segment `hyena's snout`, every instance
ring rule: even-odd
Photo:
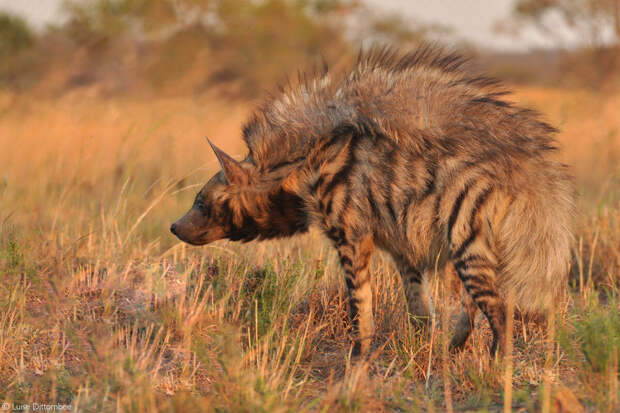
[[[178,237],[182,241],[192,244],[201,244],[204,242],[201,242],[205,232],[203,227],[202,222],[197,222],[197,217],[192,208],[184,215],[171,224],[170,229],[171,233]]]
[[[170,232],[173,234],[178,238],[183,241],[187,241],[188,237],[186,225],[182,222],[182,218],[181,218],[171,224],[170,228]]]
[[[170,230],[172,234],[177,235],[176,228],[176,222],[174,223],[172,223],[170,227]]]
[[[225,237],[226,233],[222,225],[212,222],[205,218],[203,214],[193,206],[187,213],[170,225],[170,231],[180,240],[193,245],[203,245]]]

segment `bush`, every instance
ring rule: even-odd
[[[34,35],[22,18],[4,13],[0,13],[0,58],[5,59],[30,48],[34,42]]]
[[[35,41],[35,36],[23,19],[6,13],[0,13],[0,81],[3,83],[14,83],[20,79],[28,70],[30,57],[27,52],[32,49]]]

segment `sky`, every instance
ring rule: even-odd
[[[389,13],[396,13],[406,19],[411,18],[412,22],[437,23],[452,27],[454,35],[479,45],[495,49],[516,51],[539,47],[552,46],[533,30],[526,31],[517,38],[513,35],[498,33],[492,29],[497,21],[507,18],[510,14],[514,0],[363,0],[370,6]],[[62,0],[0,0],[0,10],[5,10],[21,15],[36,28],[43,28],[46,24],[62,21],[63,16],[61,9]]]
[[[60,11],[62,0],[0,0],[0,10],[5,10],[22,16],[34,26],[38,28],[44,27],[47,23],[51,23],[61,21],[62,15]]]
[[[553,46],[546,39],[534,30],[524,30],[518,37],[507,33],[499,33],[494,28],[499,21],[508,19],[512,12],[514,0],[366,0],[367,4],[390,13],[396,13],[406,18],[410,16],[417,21],[424,23],[438,23],[452,28],[457,36],[479,45],[502,50],[526,50],[530,48]]]

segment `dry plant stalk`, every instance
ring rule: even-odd
[[[504,412],[508,413],[512,411],[512,393],[513,385],[512,381],[513,377],[513,345],[514,323],[515,301],[514,291],[510,290],[507,297],[506,316],[506,340],[504,360],[505,371],[504,374]]]

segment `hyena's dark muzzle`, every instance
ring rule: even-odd
[[[203,245],[216,240],[223,238],[224,234],[222,228],[218,226],[213,226],[208,223],[204,216],[196,207],[192,207],[188,212],[172,224],[169,230],[182,241],[186,242],[193,245]]]

